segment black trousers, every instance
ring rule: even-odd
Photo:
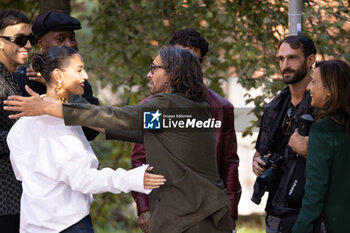
[[[0,216],[0,232],[7,233],[19,233],[20,219],[20,215],[18,214],[14,215],[4,215]]]

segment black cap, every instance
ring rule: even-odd
[[[81,29],[81,25],[79,20],[63,13],[59,12],[48,11],[37,16],[32,26],[32,31],[35,36],[40,37],[50,31],[55,31],[67,29],[76,30]]]

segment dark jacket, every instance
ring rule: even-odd
[[[15,122],[15,119],[10,119],[7,117],[15,112],[11,112],[3,110],[4,105],[3,101],[7,99],[8,96],[13,95],[18,95],[20,94],[18,86],[16,82],[5,66],[0,62],[0,215],[11,215],[20,213],[20,200],[22,192],[21,182],[17,181],[14,174],[10,161],[9,156],[9,150],[6,139],[9,131]]]
[[[208,88],[207,96],[205,100],[210,106],[212,117],[223,122],[222,128],[215,130],[216,138],[216,160],[220,177],[223,181],[229,201],[231,216],[237,219],[238,213],[238,205],[241,194],[241,186],[238,177],[238,172],[239,158],[237,154],[237,144],[234,126],[234,108],[227,100]],[[144,147],[142,144],[134,144],[131,158],[132,160],[132,167],[134,168],[146,163],[146,157]],[[148,196],[142,193],[132,192],[133,197],[137,205],[138,214],[149,210]],[[141,101],[142,102],[150,98],[150,96]]]
[[[20,90],[20,95],[25,96],[29,96],[25,89],[25,85],[28,85],[32,90],[41,95],[46,93],[46,86],[38,82],[29,80],[28,76],[26,76],[26,66],[22,66],[14,72],[14,75],[13,75],[17,82]],[[88,101],[90,103],[95,105],[99,105],[99,103],[98,99],[93,96],[93,92],[90,84],[86,79],[84,87],[84,93],[82,96],[83,98],[76,96],[72,96],[69,102],[84,102]],[[89,141],[93,140],[98,134],[98,132],[93,130],[89,128],[83,127],[83,130],[86,137]]]
[[[211,216],[218,229],[230,231],[232,227],[227,198],[223,184],[217,172],[215,145],[215,135],[213,129],[194,130],[168,129],[163,128],[162,130],[142,130],[143,142],[145,147],[147,163],[154,167],[153,173],[164,175],[167,181],[165,185],[151,192],[150,197],[151,216],[150,233],[156,233],[160,232],[175,233],[183,232],[190,227]],[[172,109],[176,109],[178,114],[190,114],[197,119],[211,119],[210,107],[204,102],[194,102],[179,94],[164,94],[156,94],[149,100],[137,105],[118,108],[104,107],[64,105],[63,110],[65,122],[69,125],[76,124],[81,124],[124,131],[129,130],[128,136],[131,140],[131,133],[135,131],[135,136],[142,128],[142,114],[145,109],[159,110],[163,115],[168,114]]]
[[[299,173],[301,181],[299,181],[298,186],[301,191],[296,198],[295,202],[301,203],[304,192],[303,184],[305,181],[305,176],[304,178],[306,160],[300,156],[298,156],[289,148],[288,143],[285,145],[284,162],[279,171],[281,176],[275,184],[276,193],[272,195],[270,191],[266,211],[280,217],[284,215],[295,214],[300,210],[298,209],[290,209],[287,199],[287,193],[290,186],[290,181],[295,174],[295,170],[297,163],[302,174]],[[261,125],[256,145],[256,150],[262,155],[266,155],[269,153],[273,154],[275,152],[270,148],[274,148],[274,144],[279,142],[276,136],[277,131],[284,117],[291,98],[289,87],[287,87],[269,103],[264,108],[264,113],[262,118]],[[306,113],[310,114],[313,113],[313,109],[310,105],[311,99],[309,92],[305,92],[304,96],[299,105],[298,110],[292,125],[296,126],[300,116]],[[254,203],[259,204],[265,191],[256,181],[254,187],[254,193],[252,199]]]

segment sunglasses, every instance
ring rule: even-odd
[[[4,36],[0,36],[0,37],[5,39],[21,47],[24,47],[29,39],[31,45],[35,45],[37,43],[37,39],[34,35],[30,34],[32,35],[23,36],[13,37]]]
[[[290,135],[292,132],[292,124],[296,116],[297,112],[297,110],[293,107],[292,107],[288,109],[282,124],[282,130],[285,136],[286,135]]]
[[[153,64],[151,64],[151,71],[150,69],[152,76],[157,68],[167,69],[167,67],[157,65]]]

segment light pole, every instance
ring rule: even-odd
[[[302,16],[303,4],[303,0],[289,0],[288,17],[289,25],[288,23],[289,31],[289,35],[300,35],[302,32]]]

